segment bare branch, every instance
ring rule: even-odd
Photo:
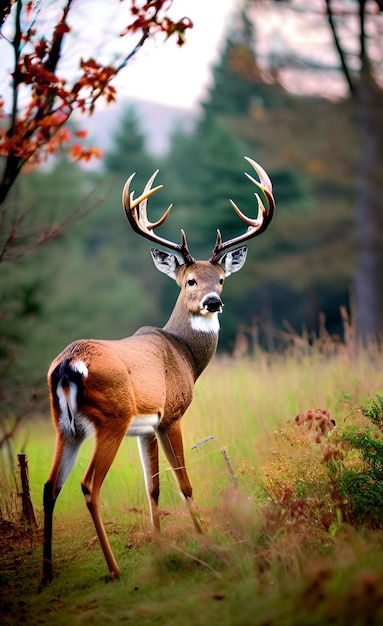
[[[66,5],[63,11],[61,18],[56,26],[53,38],[52,45],[48,58],[45,64],[46,69],[54,73],[61,55],[62,42],[67,31],[62,28],[66,21],[66,19],[71,8],[72,2],[74,0],[68,0]]]
[[[25,255],[55,238],[63,233],[65,229],[73,223],[83,219],[99,206],[105,200],[105,195],[98,196],[98,198],[91,200],[95,193],[95,188],[88,194],[82,198],[69,215],[60,222],[56,224],[40,224],[20,231],[22,223],[33,207],[31,202],[26,209],[16,214],[13,220],[9,230],[0,249],[0,262],[12,261]]]
[[[355,87],[351,77],[351,73],[348,67],[346,60],[345,54],[340,42],[336,28],[333,12],[331,4],[331,0],[325,0],[327,8],[327,16],[329,24],[333,37],[334,43],[338,53],[344,75],[349,86],[350,91],[352,95],[355,95]]]
[[[8,440],[12,439],[22,418],[21,418],[20,414],[15,420],[12,425],[9,428],[0,438],[0,449]]]

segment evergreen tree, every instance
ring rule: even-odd
[[[54,304],[58,292],[63,291],[64,282],[57,281],[57,270],[67,267],[69,259],[76,257],[77,249],[76,241],[83,225],[76,220],[71,229],[58,227],[72,221],[75,215],[96,203],[95,198],[86,200],[85,196],[95,185],[94,176],[63,157],[48,171],[36,171],[21,175],[15,183],[14,191],[18,204],[14,206],[17,211],[19,206],[29,207],[22,222],[20,233],[9,250],[10,260],[4,260],[0,265],[0,370],[8,372],[2,383],[11,388],[19,378],[28,377],[29,383],[34,385],[39,378],[44,379],[50,356],[47,341],[35,342],[36,328],[44,328],[47,322],[46,313],[48,303]],[[57,227],[57,234],[50,243],[34,248],[34,243],[39,240],[38,233],[44,241],[44,232],[54,232]],[[60,311],[55,311],[55,316],[51,318],[53,336],[60,336]],[[10,226],[4,219],[2,226],[5,232],[9,232]],[[79,198],[84,199],[80,206]],[[37,219],[39,230],[35,225]],[[16,395],[19,390],[15,388]]]
[[[211,119],[220,116],[243,116],[254,110],[266,108],[270,109],[288,105],[291,98],[283,88],[276,85],[269,86],[263,81],[262,76],[255,53],[255,37],[254,26],[247,16],[246,10],[242,9],[234,18],[226,41],[218,62],[213,68],[212,75],[213,79],[207,100],[202,104],[203,110],[203,116],[200,123],[204,131],[210,123]]]
[[[120,256],[119,264],[123,271],[141,274],[147,267],[148,252],[147,248],[142,246],[142,241],[132,231],[127,222],[122,210],[121,197],[123,187],[128,177],[135,172],[130,189],[138,196],[157,167],[147,148],[146,138],[141,126],[139,115],[134,105],[129,105],[118,121],[117,129],[113,136],[113,142],[111,147],[105,155],[104,160],[106,177],[111,186],[107,194],[103,208],[98,213],[87,235],[88,253],[98,254],[103,247],[114,246]]]
[[[117,129],[113,137],[113,146],[105,155],[104,162],[107,173],[113,174],[124,179],[131,173],[137,172],[135,179],[135,187],[139,192],[149,177],[155,169],[153,160],[147,148],[145,135],[142,131],[139,116],[136,109],[133,105],[129,105],[119,121]]]

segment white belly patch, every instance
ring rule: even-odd
[[[126,436],[135,436],[135,437],[147,435],[154,434],[155,430],[159,424],[159,414],[149,414],[147,415],[142,415],[134,416],[131,422],[127,431]]]

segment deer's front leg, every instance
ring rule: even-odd
[[[181,494],[186,503],[196,530],[200,533],[203,533],[203,524],[199,514],[198,509],[192,497],[192,487],[187,472],[184,459],[183,442],[180,421],[176,421],[164,429],[159,428],[157,432],[161,445],[175,475],[180,489]]]

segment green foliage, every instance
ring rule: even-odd
[[[21,390],[31,389],[39,380],[41,376],[45,378],[46,364],[42,359],[44,351],[47,347],[46,334],[42,333],[43,341],[39,344],[34,344],[35,335],[47,323],[47,310],[54,297],[55,290],[62,290],[62,284],[55,282],[54,267],[65,267],[65,257],[72,246],[68,233],[60,226],[88,208],[92,201],[96,203],[97,193],[92,197],[88,195],[95,186],[93,175],[84,175],[78,167],[62,159],[53,169],[44,172],[36,171],[19,179],[14,191],[17,198],[4,216],[1,226],[2,241],[11,230],[13,223],[18,223],[14,238],[7,249],[7,256],[0,264],[0,370],[6,377],[0,381],[0,393],[6,402],[13,406],[13,397],[20,400]],[[57,233],[56,239],[40,247],[35,244],[51,231],[56,229]],[[24,213],[24,219],[18,219]]]
[[[383,425],[383,397],[377,393],[376,399],[372,399],[362,411],[368,421],[363,430],[350,430],[345,434],[345,438],[352,448],[360,453],[363,463],[355,467],[346,467],[339,479],[339,487],[341,491],[349,500],[350,513],[349,517],[356,523],[363,524],[377,528],[383,528],[382,512],[383,508],[383,441],[382,437]]]
[[[355,523],[364,524],[371,527],[378,528],[383,528],[382,514],[383,506],[383,443],[375,440],[367,433],[359,435],[348,435],[348,439],[354,449],[359,450],[365,463],[365,467],[358,469],[346,469],[340,481],[340,487],[342,492],[349,500],[350,512],[349,517]]]
[[[112,186],[108,177],[100,184],[96,176],[63,159],[47,171],[36,171],[20,179],[17,189],[18,203],[14,209],[15,213],[19,210],[18,206],[30,205],[33,210],[27,211],[22,224],[23,232],[30,233],[32,252],[24,254],[29,244],[19,247],[24,238],[19,235],[10,251],[17,258],[0,264],[0,295],[2,303],[0,314],[0,366],[6,373],[6,401],[11,403],[9,389],[14,389],[17,398],[19,386],[42,386],[50,360],[69,342],[79,337],[97,337],[120,338],[131,334],[142,324],[154,322],[158,305],[156,301],[157,287],[153,285],[155,271],[151,264],[148,247],[138,243],[127,223],[121,207],[121,193],[127,172],[134,170],[134,162],[141,172],[133,186],[139,194],[153,168],[150,158],[145,151],[144,138],[140,133],[134,110],[129,109],[116,138],[117,146],[107,157],[108,168],[116,177]],[[96,207],[86,220],[77,221],[68,228],[59,230],[55,239],[40,248],[33,249],[33,237],[38,238],[40,233],[66,221],[93,203]],[[12,213],[8,212],[8,222],[2,222],[2,230],[5,237],[11,226]],[[98,201],[103,191],[105,196],[105,202]]]
[[[370,402],[363,409],[363,414],[374,424],[383,432],[383,396],[376,394],[375,399],[371,398]]]

